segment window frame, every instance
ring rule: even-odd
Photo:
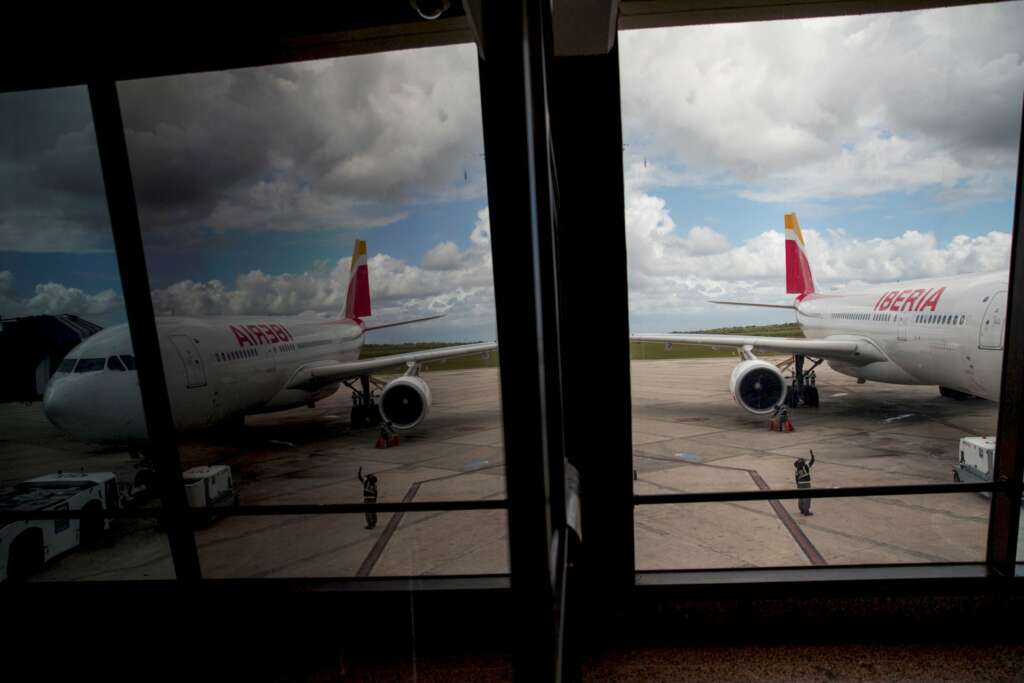
[[[600,245],[583,255],[568,237],[588,213],[585,200],[602,199],[602,207],[623,205],[617,38],[608,57],[551,57],[541,1],[497,4],[476,35],[462,16],[431,22],[401,20],[397,9],[312,32],[270,26],[244,35],[215,32],[184,41],[180,32],[126,36],[110,26],[99,34],[81,32],[63,42],[41,31],[27,40],[51,46],[32,65],[0,74],[0,91],[88,84],[121,278],[150,434],[155,435],[162,502],[161,508],[107,511],[108,518],[157,517],[165,522],[175,568],[174,581],[107,581],[103,589],[129,595],[197,584],[253,596],[315,592],[357,594],[432,592],[459,595],[471,603],[474,592],[509,594],[519,624],[544,624],[519,647],[545,645],[551,636],[544,610],[565,595],[553,582],[550,554],[553,543],[565,551],[562,457],[579,466],[586,528],[582,553],[587,588],[603,607],[613,595],[625,601],[598,610],[612,621],[618,605],[635,614],[681,590],[714,588],[718,595],[775,596],[778,585],[813,586],[820,596],[847,594],[852,584],[868,591],[941,577],[989,595],[997,594],[1014,574],[1024,466],[1024,424],[1019,426],[1024,395],[1024,314],[1015,315],[1013,303],[1024,299],[1021,180],[1024,158],[1018,143],[1018,168],[995,473],[993,483],[928,485],[641,496],[633,495],[628,338],[617,334],[627,327],[624,215],[609,213]],[[156,339],[156,327],[116,87],[118,80],[308,60],[395,49],[466,42],[475,37],[488,49],[480,68],[490,204],[509,207],[491,219],[507,226],[496,231],[494,257],[500,344],[530,352],[501,363],[503,422],[515,415],[515,430],[506,429],[507,500],[374,504],[377,512],[505,509],[509,512],[510,575],[365,579],[333,578],[203,580],[189,510],[184,503],[180,461]],[[992,492],[985,563],[637,572],[634,563],[634,512],[637,505],[736,500],[964,492]],[[860,2],[795,2],[706,10],[684,3],[622,1],[619,29],[863,12]],[[580,284],[595,275],[608,286],[600,336],[590,335],[587,350],[621,394],[608,393],[607,421],[584,434],[581,414],[571,403],[572,387],[593,379],[594,366],[572,361],[583,328],[571,325]],[[371,505],[247,506],[222,510],[234,515],[359,514]],[[96,595],[83,584],[59,582],[26,588],[27,595]],[[81,512],[0,514],[0,523],[29,518],[77,519]],[[9,63],[23,64],[24,43],[0,46]],[[887,4],[889,11],[959,3],[898,1]],[[518,316],[500,301],[531,301],[530,315]],[[571,175],[583,166],[589,175],[589,189],[574,184]],[[572,158],[589,150],[600,165],[588,167]],[[597,115],[585,122],[571,115],[588,106]],[[561,122],[576,120],[574,136]]]

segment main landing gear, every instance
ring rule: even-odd
[[[382,420],[379,408],[375,400],[371,385],[380,386],[369,375],[363,375],[358,378],[359,386],[356,385],[356,379],[347,380],[343,383],[352,391],[352,398],[351,423],[353,428],[374,427],[380,424]]]
[[[793,369],[792,380],[785,399],[785,405],[791,408],[803,406],[808,407],[819,407],[819,395],[816,385],[816,378],[814,369],[822,363],[822,359],[809,358],[813,365],[806,371],[803,369],[805,358],[804,354],[795,354],[792,359],[782,364],[780,368],[784,368],[791,365]]]

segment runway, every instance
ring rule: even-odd
[[[636,493],[778,489],[793,487],[793,461],[814,449],[813,486],[949,482],[960,436],[995,434],[998,406],[983,400],[956,401],[940,397],[936,388],[863,384],[822,367],[817,371],[822,407],[793,411],[794,433],[769,432],[766,419],[743,413],[728,394],[732,358],[632,362],[633,436]],[[429,417],[417,430],[401,434],[398,448],[375,449],[376,431],[349,428],[350,397],[345,390],[311,408],[247,418],[244,429],[195,439],[181,445],[183,465],[224,464],[232,467],[243,505],[362,502],[358,469],[378,474],[381,501],[504,498],[506,491],[498,371],[487,368],[425,373],[435,399]],[[989,500],[973,494],[821,499],[812,502],[813,517],[800,516],[796,500],[637,507],[634,515],[637,569],[677,569],[973,561],[984,559]],[[508,567],[507,523],[504,511],[486,511],[379,514],[376,526],[367,530],[364,515],[221,518],[196,533],[204,576],[217,578],[369,576],[507,573]],[[122,451],[81,444],[61,434],[44,419],[39,404],[0,406],[0,478],[6,484],[58,470],[115,471],[121,478],[134,476],[133,461]],[[167,578],[173,576],[166,540],[152,521],[123,519],[106,548],[74,551],[46,565],[36,580],[89,580]]]

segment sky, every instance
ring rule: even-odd
[[[619,33],[631,327],[635,332],[681,330],[788,320],[787,312],[714,306],[708,298],[784,303],[783,213],[798,212],[818,289],[841,289],[928,276],[996,270],[1007,267],[1024,76],[1024,2],[892,14],[647,30]],[[342,309],[353,239],[367,239],[374,318],[380,322],[445,312],[441,320],[377,332],[371,341],[494,339],[495,333],[489,221],[476,52],[470,44],[231,71],[122,82],[119,89],[156,310],[163,315],[334,314]],[[88,100],[84,87],[0,95],[0,316],[73,312],[105,326],[125,321]]]

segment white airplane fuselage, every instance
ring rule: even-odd
[[[157,317],[157,324],[161,354],[175,426],[181,432],[208,428],[252,414],[289,409],[315,402],[336,392],[340,381],[310,391],[286,388],[298,368],[358,359],[366,331],[361,323],[347,319],[326,320],[314,317],[261,317],[215,318]],[[58,370],[48,385],[43,400],[45,415],[59,427],[87,441],[127,443],[146,440],[146,431],[137,374],[132,368],[120,370],[134,355],[127,325],[118,325],[91,336],[69,353],[64,363],[75,361],[75,371]]]
[[[999,400],[1008,287],[1008,272],[998,272],[908,281],[849,293],[813,293],[798,296],[795,303],[798,321],[808,339],[845,338],[869,339],[890,360],[862,365],[829,360],[829,365],[838,372],[865,380],[901,384],[939,385],[995,401]]]

